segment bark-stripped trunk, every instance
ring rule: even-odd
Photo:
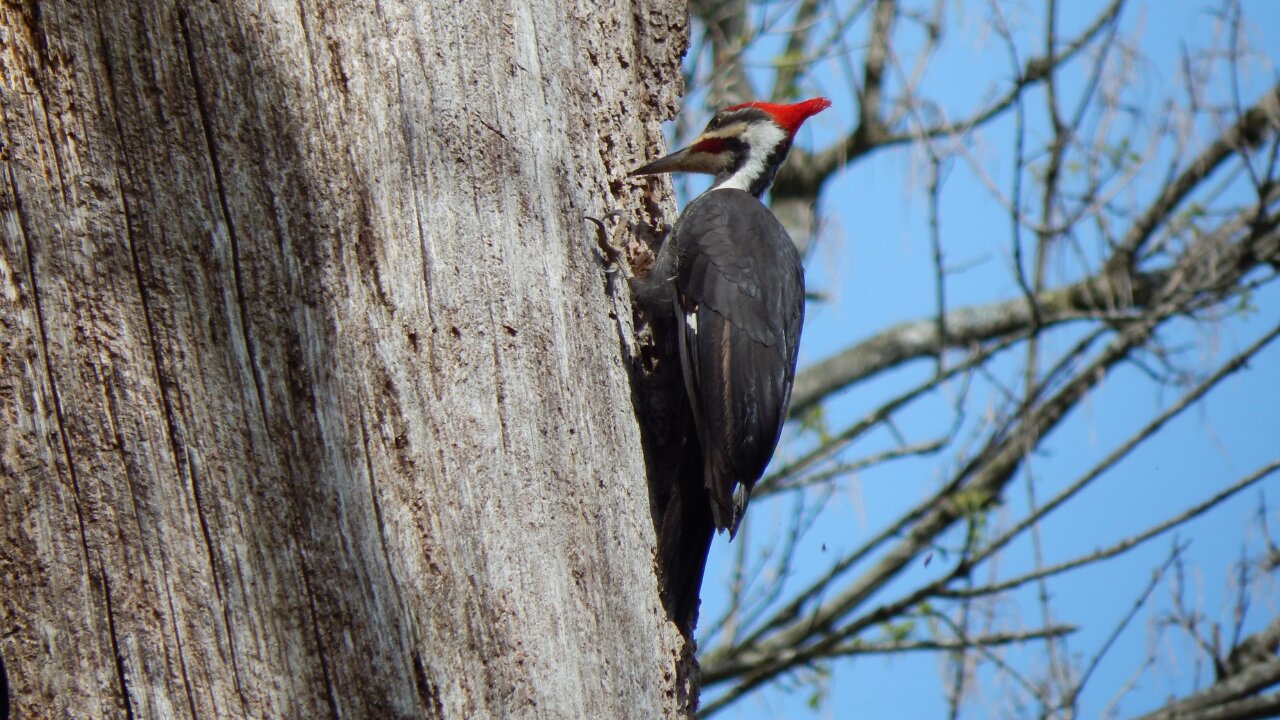
[[[0,5],[3,145],[0,185],[0,643],[17,717],[659,717],[679,713],[687,687],[678,666],[683,643],[658,602],[645,470],[614,313],[584,216],[640,202],[620,181],[673,111],[686,22],[680,3],[449,2],[304,0],[298,3],[28,0]]]

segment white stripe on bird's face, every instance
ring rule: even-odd
[[[765,122],[750,123],[738,137],[748,146],[747,161],[731,176],[712,189],[738,189],[749,193],[752,184],[765,170],[765,163],[773,149],[786,140],[786,132],[774,122]]]

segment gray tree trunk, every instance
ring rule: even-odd
[[[644,465],[615,314],[583,215],[642,202],[620,179],[659,140],[658,121],[673,113],[686,26],[682,3],[666,0],[609,3],[303,0],[297,3],[30,0],[0,5],[3,143],[0,214],[0,642],[17,717],[653,717],[677,715],[688,700],[681,639],[659,606]]]

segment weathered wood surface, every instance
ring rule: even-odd
[[[678,714],[684,691],[676,672],[681,639],[658,605],[644,468],[615,321],[584,215],[641,202],[622,176],[659,141],[658,121],[673,114],[686,16],[678,1],[362,2],[307,0],[298,3],[29,0],[0,4],[3,139],[0,214],[0,639],[17,717],[657,717]]]

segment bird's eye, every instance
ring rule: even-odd
[[[721,124],[723,119],[721,116],[717,115],[712,118],[708,124],[707,130],[713,130],[719,128]]]

